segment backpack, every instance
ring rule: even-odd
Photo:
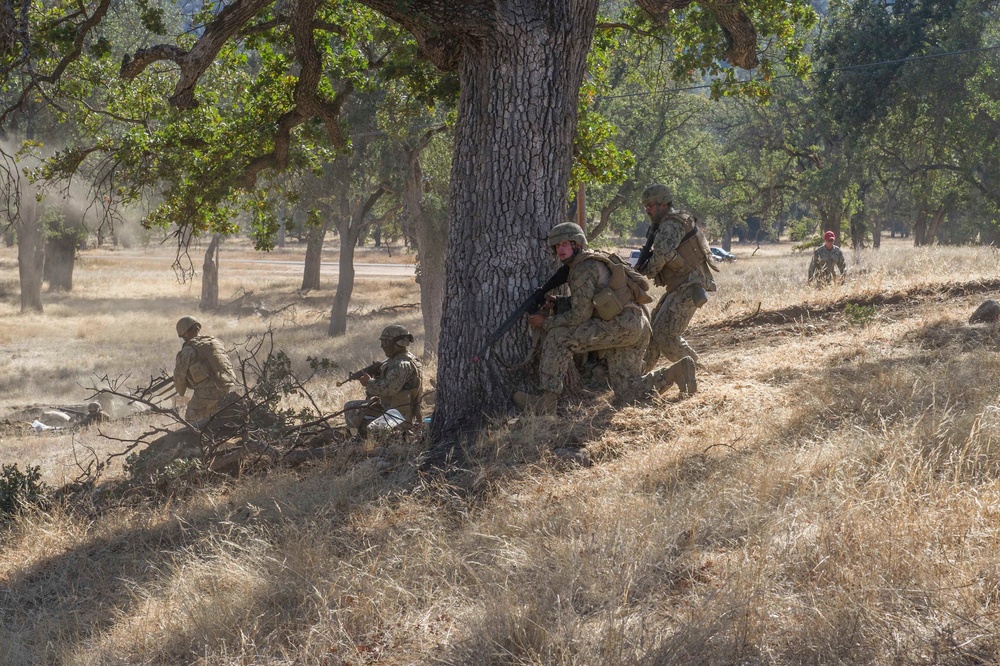
[[[649,303],[653,300],[648,293],[651,285],[648,279],[639,273],[631,266],[627,264],[616,254],[594,253],[590,257],[603,263],[610,271],[609,284],[594,295],[594,309],[602,319],[609,320],[621,313],[628,304],[633,301],[641,305]]]

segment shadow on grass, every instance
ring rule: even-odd
[[[271,555],[282,548],[277,536],[288,526],[322,521],[322,531],[340,531],[353,515],[390,494],[412,489],[416,475],[405,470],[385,476],[377,483],[372,467],[333,475],[330,468],[304,481],[288,473],[251,493],[234,492],[229,503],[193,509],[180,502],[167,514],[143,503],[141,516],[127,508],[108,511],[103,517],[111,521],[120,510],[130,525],[95,536],[83,536],[78,543],[24,567],[0,583],[0,643],[4,648],[0,663],[51,664],[79,660],[78,652],[100,646],[103,638],[130,622],[157,624],[156,617],[176,628],[176,637],[156,626],[162,635],[130,642],[127,647],[146,646],[131,657],[161,663],[184,663],[194,655],[219,646],[235,646],[249,634],[260,638],[277,634],[289,636],[320,582],[306,578]],[[181,584],[200,565],[255,549],[259,550],[262,575],[242,580],[219,580],[203,573],[201,583],[177,594],[188,599],[188,615],[176,616],[178,602],[169,599],[171,584]],[[331,547],[331,554],[347,557],[365,546],[346,535],[339,553]],[[220,602],[228,587],[245,583],[246,591]],[[144,527],[135,523],[156,523]]]

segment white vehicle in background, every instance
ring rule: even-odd
[[[627,260],[631,266],[635,267],[641,252],[642,251],[638,249],[634,249],[630,251],[629,256]]]
[[[730,262],[736,260],[736,256],[720,247],[711,246],[710,249],[714,259],[718,262]]]

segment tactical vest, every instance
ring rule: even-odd
[[[712,270],[718,270],[714,265],[709,244],[701,229],[697,224],[697,219],[685,213],[670,212],[663,219],[672,219],[680,222],[683,226],[685,233],[675,251],[682,264],[674,267],[664,266],[654,279],[657,286],[665,286],[668,293],[686,281],[689,274],[696,270],[700,271],[709,284],[705,284],[706,291],[715,291],[715,284],[711,274]]]
[[[609,273],[606,284],[594,294],[593,303],[595,313],[604,320],[609,320],[620,314],[630,303],[646,304],[653,300],[647,293],[650,287],[649,281],[627,264],[618,256],[597,252],[590,253],[586,258],[598,260],[606,267]]]
[[[384,410],[397,409],[408,422],[417,423],[422,419],[420,401],[422,393],[422,384],[418,361],[407,353],[408,359],[414,368],[414,374],[407,381],[399,392],[392,396],[379,399]],[[389,359],[383,363],[383,367],[393,360]]]
[[[188,371],[189,386],[195,390],[211,385],[221,390],[230,390],[235,384],[235,376],[232,365],[222,346],[221,342],[210,336],[197,336],[185,342],[183,346],[190,346],[195,352],[197,360],[190,365]]]

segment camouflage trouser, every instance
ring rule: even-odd
[[[540,386],[542,390],[558,393],[564,391],[563,379],[573,361],[574,354],[604,350],[608,366],[608,380],[617,397],[624,400],[634,399],[643,389],[640,374],[642,369],[643,353],[649,341],[650,327],[644,314],[638,307],[627,307],[620,315],[608,321],[595,317],[573,327],[560,326],[549,330],[545,335],[541,345],[539,366]]]
[[[689,283],[663,295],[651,314],[652,336],[645,358],[644,372],[649,372],[654,368],[661,354],[674,363],[687,355],[697,362],[699,357],[681,335],[687,328],[698,307],[694,302],[693,293],[697,285]]]
[[[220,401],[230,393],[230,386],[222,389],[210,385],[210,386],[196,388],[193,392],[190,400],[187,404],[185,415],[185,420],[192,423],[204,420],[212,416],[224,405],[220,405]]]
[[[368,398],[364,400],[354,400],[346,402],[344,406],[344,416],[346,425],[350,428],[358,430],[363,430],[366,425],[383,414],[383,410],[379,408],[370,407]]]

